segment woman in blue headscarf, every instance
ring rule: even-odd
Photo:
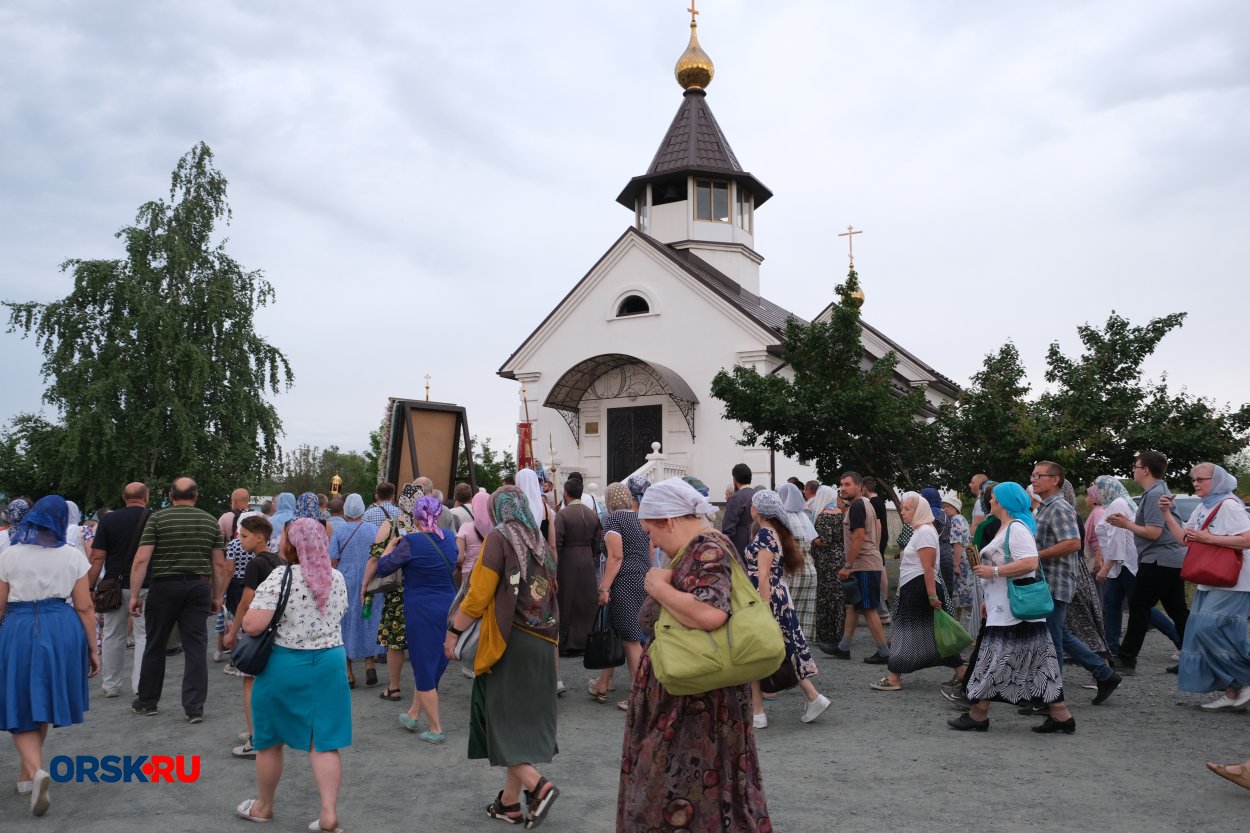
[[[1008,581],[1044,581],[1037,573],[1039,561],[1036,540],[1036,524],[1030,512],[1031,499],[1024,489],[1016,483],[997,483],[990,498],[990,511],[1002,523],[999,532],[981,551],[974,573],[981,579],[986,609],[986,625],[980,632],[965,678],[964,695],[970,705],[969,711],[947,722],[952,729],[985,731],[989,729],[988,708],[991,700],[1016,704],[1040,702],[1049,705],[1049,715],[1043,724],[1033,727],[1034,733],[1075,732],[1075,722],[1064,703],[1061,672],[1056,652],[1044,618],[1022,620],[1013,616],[1008,595]]]
[[[281,540],[282,532],[290,521],[294,519],[297,507],[295,494],[288,492],[284,492],[277,495],[275,499],[275,513],[270,519],[273,529],[273,533],[271,537],[271,551],[279,551],[278,547]]]
[[[377,685],[376,659],[385,656],[386,650],[377,640],[384,602],[382,594],[369,595],[370,616],[364,617],[364,598],[355,590],[361,587],[371,548],[378,531],[377,525],[363,520],[366,509],[363,497],[353,492],[344,499],[343,510],[344,522],[333,532],[329,544],[329,555],[332,565],[342,573],[349,591],[349,608],[342,625],[349,686],[354,689],[356,681],[352,667],[352,660],[365,660],[366,686]]]
[[[5,620],[0,632],[0,728],[11,733],[21,762],[17,793],[31,795],[32,814],[40,816],[48,810],[50,777],[42,765],[42,746],[50,724],[59,727],[81,723],[88,708],[88,678],[100,673],[100,657],[95,639],[96,623],[87,576],[91,566],[81,548],[66,544],[68,507],[63,497],[52,495],[39,500],[9,532],[11,544],[0,556],[0,617]]]

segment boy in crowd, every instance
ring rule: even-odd
[[[225,637],[227,646],[231,649],[238,643],[241,623],[249,608],[257,588],[281,562],[280,558],[267,548],[274,529],[268,519],[261,515],[251,515],[240,520],[237,541],[241,552],[235,557],[236,569],[240,561],[244,564],[241,595],[230,630]],[[254,678],[236,669],[233,673],[243,678],[243,703],[247,732],[239,737],[244,740],[243,745],[233,748],[232,753],[235,757],[253,759],[257,756],[252,744],[251,694]]]

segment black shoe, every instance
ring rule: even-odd
[[[1123,680],[1122,676],[1118,673],[1113,672],[1111,677],[1097,682],[1097,693],[1092,702],[1095,705],[1100,705],[1107,700],[1120,684]]]
[[[1170,674],[1179,674],[1179,663],[1176,663],[1167,668],[1166,672]]]
[[[1115,668],[1118,673],[1125,676],[1131,676],[1136,674],[1136,667],[1137,663],[1135,658],[1131,659],[1120,655],[1116,660]]]
[[[1070,717],[1068,720],[1060,722],[1055,720],[1051,717],[1047,716],[1044,722],[1038,726],[1032,727],[1032,732],[1044,734],[1055,733],[1061,732],[1070,735],[1075,733],[1076,723],[1074,717]]]
[[[1040,703],[1028,703],[1021,706],[1018,710],[1018,714],[1025,716],[1036,716],[1048,714],[1049,710],[1048,704]]]
[[[873,654],[863,659],[864,663],[872,665],[883,665],[887,664],[889,660],[889,656],[883,656],[878,653],[873,653]]]
[[[848,650],[843,650],[836,646],[826,643],[822,643],[817,647],[824,653],[832,657],[842,660],[851,660],[851,652]]]
[[[972,718],[966,713],[960,715],[947,721],[949,727],[959,731],[973,731],[984,732],[988,731],[990,723],[988,718],[979,721]]]
[[[157,706],[145,706],[135,702],[132,706],[131,710],[133,714],[144,716],[154,716],[158,714],[158,710]]]

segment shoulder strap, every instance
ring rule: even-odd
[[[150,509],[145,507],[143,513],[135,527],[127,551],[132,557],[136,550],[143,530],[151,513]]]
[[[1222,501],[1217,504],[1205,520],[1201,529],[1205,531],[1210,525],[1212,521],[1225,501]]]
[[[293,569],[291,565],[286,565],[286,570],[283,577],[278,600],[273,616],[269,624],[266,628],[266,632],[271,632],[275,631],[279,624],[286,608],[290,595],[293,576]]]
[[[448,567],[451,574],[454,579],[454,566],[447,558],[442,549],[431,535],[423,530],[418,530],[421,534],[427,538]]]

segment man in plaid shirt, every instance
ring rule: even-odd
[[[1062,467],[1052,461],[1042,461],[1035,464],[1031,479],[1033,490],[1042,503],[1035,512],[1037,527],[1036,540],[1042,567],[1054,601],[1054,610],[1046,621],[1062,667],[1065,653],[1092,673],[1097,683],[1097,693],[1093,700],[1094,706],[1103,703],[1123,680],[1106,662],[1072,634],[1066,627],[1067,609],[1075,594],[1081,553],[1080,522],[1075,510],[1061,495],[1064,473]]]

